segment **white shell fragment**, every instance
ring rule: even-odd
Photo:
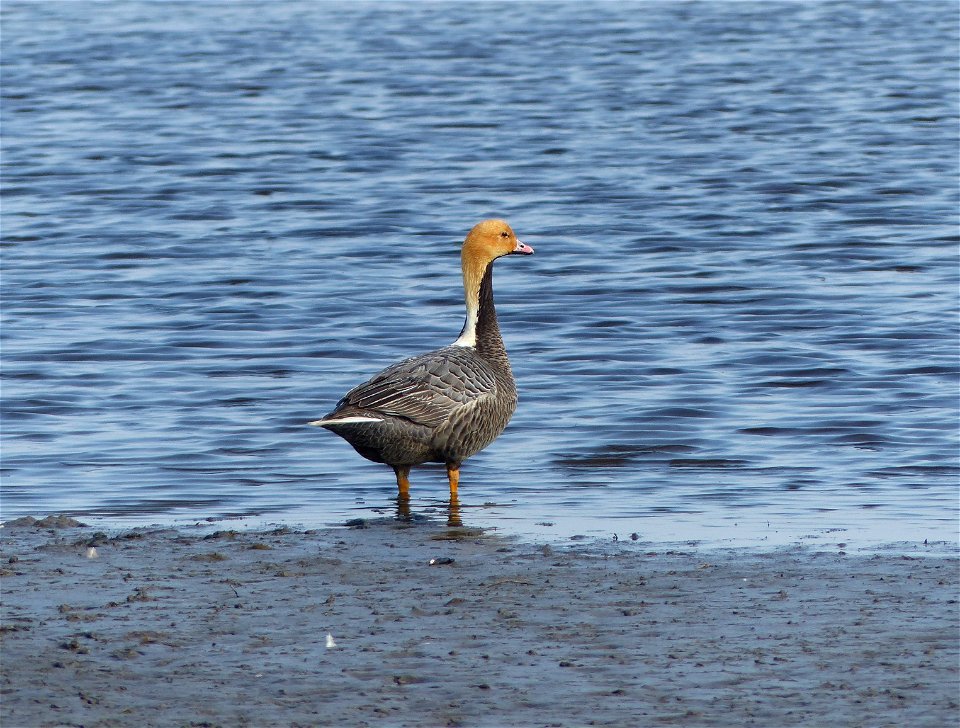
[[[338,647],[332,635],[328,633],[326,637],[326,649],[335,649]]]

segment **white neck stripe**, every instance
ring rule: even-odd
[[[458,339],[453,342],[454,346],[476,347],[476,329],[478,318],[478,306],[475,304],[468,307],[467,315],[463,329]]]

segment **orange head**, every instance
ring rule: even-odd
[[[507,222],[497,219],[489,219],[476,224],[468,234],[464,242],[462,255],[464,260],[468,258],[481,259],[484,263],[488,263],[498,257],[511,254],[530,254],[534,252],[532,248],[520,242]]]
[[[488,265],[498,257],[514,254],[530,255],[534,252],[533,248],[518,240],[513,230],[505,221],[497,219],[489,219],[475,225],[468,234],[463,245],[461,257],[465,286],[468,291],[478,290],[480,280]]]

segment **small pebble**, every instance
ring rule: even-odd
[[[96,547],[91,546],[86,549],[86,557],[89,559],[94,559],[98,558],[98,553]]]

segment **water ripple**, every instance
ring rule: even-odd
[[[772,522],[793,535],[820,525],[907,537],[955,537],[958,441],[957,30],[953,6],[941,3],[647,3],[642,7],[612,3],[333,4],[301,2],[164,5],[150,2],[40,3],[3,3],[3,330],[3,517],[65,511],[103,516],[116,522],[241,517],[327,522],[389,506],[393,478],[334,438],[302,425],[328,409],[344,391],[392,360],[451,341],[462,321],[457,245],[472,222],[490,215],[506,216],[539,255],[498,265],[498,307],[520,388],[521,405],[505,437],[466,466],[461,494],[470,518],[517,531],[551,520],[561,529],[606,532],[612,524],[672,538],[739,537]],[[443,471],[428,466],[415,475],[414,495],[430,512],[442,506]]]

